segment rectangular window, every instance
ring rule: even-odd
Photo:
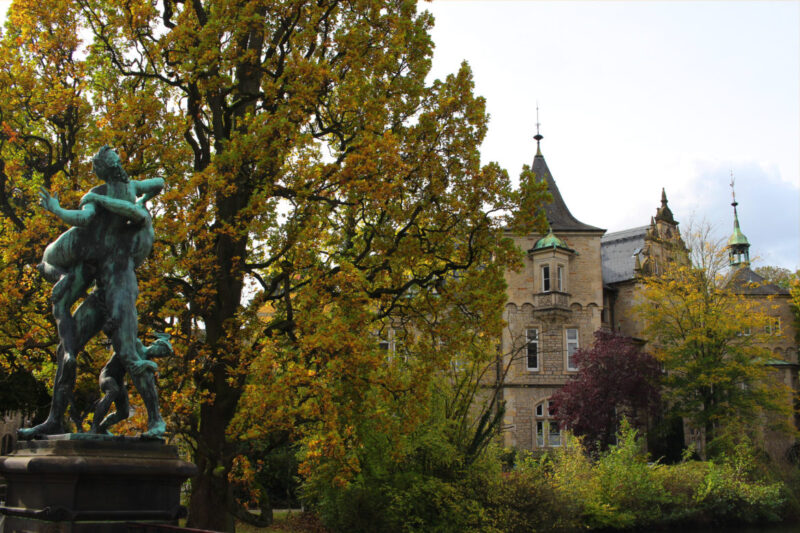
[[[544,421],[540,420],[536,422],[536,431],[537,447],[544,447]]]
[[[542,292],[548,292],[551,290],[550,283],[550,265],[544,265],[541,267],[542,281]]]
[[[567,363],[567,370],[574,371],[578,369],[575,361],[574,354],[579,348],[578,328],[567,328],[566,331]]]
[[[560,293],[564,291],[564,269],[563,265],[558,265],[557,268],[557,289]]]
[[[560,429],[558,424],[555,420],[551,420],[547,422],[549,426],[548,445],[551,446],[561,446],[560,437]]]
[[[780,335],[781,331],[780,324],[780,317],[770,317],[766,326],[765,325],[765,330],[766,334],[771,335]]]
[[[526,349],[527,369],[531,371],[539,370],[538,359],[538,329],[526,329],[527,345]]]

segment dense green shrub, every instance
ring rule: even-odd
[[[399,459],[391,459],[385,439],[374,439],[370,449],[364,451],[364,468],[346,487],[326,489],[314,505],[327,527],[335,531],[425,532],[452,532],[523,533],[560,530],[645,528],[673,524],[754,523],[781,519],[787,498],[794,494],[789,486],[770,477],[754,447],[746,439],[732,447],[731,452],[712,461],[693,461],[687,451],[682,462],[671,466],[649,461],[643,442],[629,425],[624,422],[615,445],[596,457],[589,456],[577,438],[566,434],[563,446],[537,457],[525,452],[508,453],[491,447],[471,462],[434,427],[429,427],[411,444],[409,453]],[[513,467],[507,464],[513,458]]]
[[[764,479],[763,469],[756,459],[756,451],[746,439],[734,447],[732,454],[717,462],[710,462],[708,472],[695,492],[695,500],[701,512],[712,517],[714,522],[749,523],[780,520],[780,514],[785,502],[783,484]]]
[[[366,439],[360,454],[361,471],[343,487],[328,486],[323,484],[305,487],[304,499],[320,516],[324,524],[333,531],[350,532],[380,532],[394,533],[429,532],[454,533],[466,531],[500,533],[495,527],[491,511],[494,497],[491,490],[501,476],[501,462],[494,448],[474,458],[469,457],[451,441],[445,428],[448,421],[431,418],[431,425],[421,427],[408,444],[404,454],[398,457],[390,439],[376,432]]]
[[[527,533],[539,531],[550,531],[564,529],[574,529],[580,527],[579,510],[574,501],[566,499],[564,492],[558,490],[553,479],[553,464],[550,458],[546,456],[535,458],[528,454],[519,458],[516,468],[512,471],[504,473],[495,483],[491,491],[491,511],[495,526],[500,531],[512,533]]]

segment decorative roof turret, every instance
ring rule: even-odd
[[[667,199],[664,187],[662,189],[661,202],[661,206],[657,209],[657,213],[654,220],[666,222],[670,224],[676,224],[672,213],[667,204]]]
[[[750,244],[748,240],[741,230],[739,222],[737,209],[738,203],[735,198],[734,181],[733,174],[731,171],[731,180],[730,184],[732,191],[732,205],[734,212],[734,229],[732,234],[728,241],[729,261],[731,267],[749,266],[749,250]]]
[[[552,227],[548,234],[544,237],[538,240],[534,246],[532,251],[542,250],[548,248],[558,248],[562,249],[566,251],[573,252],[562,239],[558,238],[553,232]]]

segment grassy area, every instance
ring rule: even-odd
[[[273,525],[265,528],[260,528],[243,523],[237,522],[236,529],[237,533],[256,533],[260,532],[279,533],[325,533],[326,530],[321,526],[316,518],[311,515],[305,513],[299,509],[281,509],[273,511],[274,522]]]

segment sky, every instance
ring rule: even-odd
[[[659,205],[662,186],[666,191],[671,210],[683,226],[708,221],[725,241],[732,231],[730,178],[733,171],[741,228],[750,241],[754,264],[778,265],[795,271],[800,265],[800,1],[722,1],[700,2],[436,0],[419,4],[435,16],[433,77],[443,78],[466,60],[473,71],[476,93],[485,97],[491,118],[488,135],[482,147],[482,160],[499,162],[514,177],[534,156],[538,101],[542,152],[569,208],[577,219],[611,232],[647,224]]]
[[[666,190],[671,210],[684,227],[705,221],[713,225],[719,238],[727,239],[732,230],[731,171],[735,179],[740,224],[750,242],[754,264],[776,265],[793,270],[800,268],[800,0],[721,1],[622,1],[436,0],[418,4],[437,19],[431,34],[436,45],[431,78],[443,78],[467,60],[473,72],[476,93],[485,97],[491,120],[481,151],[483,162],[496,161],[514,177],[534,156],[538,101],[542,151],[571,213],[580,220],[611,232],[647,224],[659,205],[662,186]],[[0,20],[11,2],[0,0]]]

